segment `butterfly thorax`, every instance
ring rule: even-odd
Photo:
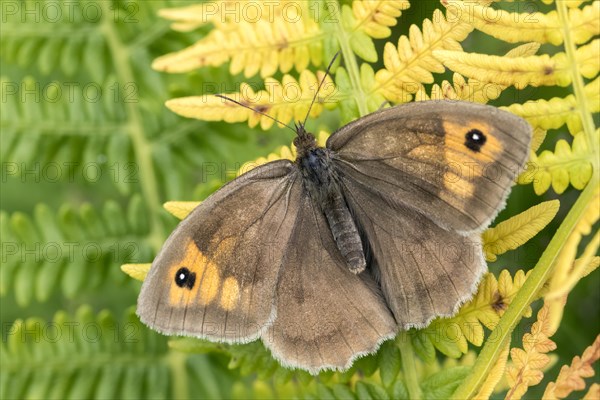
[[[333,152],[329,148],[317,147],[314,137],[312,142],[307,138],[299,135],[294,142],[297,146],[298,155],[296,161],[303,178],[303,185],[317,208],[325,215],[336,245],[351,272],[358,273],[365,269],[366,265],[363,247],[358,228],[349,209],[340,186],[340,179],[332,161]]]

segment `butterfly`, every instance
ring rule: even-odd
[[[154,261],[142,287],[136,313],[150,328],[169,335],[183,335],[230,343],[244,343],[260,339],[283,366],[305,369],[314,375],[325,369],[347,370],[356,358],[376,351],[382,342],[395,336],[400,330],[425,327],[435,318],[455,315],[460,305],[470,299],[486,269],[480,235],[504,206],[513,181],[527,160],[532,132],[525,120],[494,107],[460,101],[424,101],[387,108],[355,120],[333,133],[322,148],[301,122],[295,126],[296,160],[275,160],[255,168],[223,186],[193,210],[172,233]]]

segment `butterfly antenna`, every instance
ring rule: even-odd
[[[290,129],[295,132],[296,134],[297,130],[288,125],[265,113],[261,111],[249,106],[242,103],[226,96],[219,94],[215,94],[216,97],[224,99],[232,102],[238,105],[253,111],[254,112],[258,113]]]
[[[313,97],[312,101],[302,125],[303,126],[305,125],[315,101],[321,88],[330,72],[330,70],[333,64],[337,58],[339,54],[339,50],[334,56],[330,62],[326,70],[325,74],[318,87],[314,97]]]

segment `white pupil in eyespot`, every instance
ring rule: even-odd
[[[181,273],[180,276],[180,280],[183,280],[185,278],[185,274],[183,273]]]
[[[474,133],[472,136],[472,138],[474,141],[478,141],[480,138],[478,134]]]

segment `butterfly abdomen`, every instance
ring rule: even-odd
[[[334,192],[328,203],[324,208],[325,215],[337,246],[341,253],[350,271],[354,273],[360,273],[366,268],[366,262],[361,239],[358,230],[346,203],[340,192]]]
[[[325,215],[337,247],[351,272],[359,273],[365,269],[366,263],[362,243],[359,232],[337,182],[336,173],[332,166],[330,150],[322,148],[316,148],[306,152],[299,160],[299,166],[302,172],[305,188],[318,207]]]

